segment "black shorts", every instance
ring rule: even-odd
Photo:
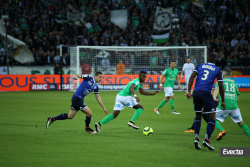
[[[217,108],[219,103],[215,101],[215,108]]]
[[[76,110],[76,111],[81,110],[83,110],[86,106],[87,108],[87,106],[82,99],[79,98],[73,95],[71,99],[71,101],[72,103],[70,108]]]
[[[193,96],[194,108],[195,112],[202,112],[202,107],[203,109],[203,113],[212,113],[216,111],[215,104],[215,102],[210,92],[195,90],[193,92]]]

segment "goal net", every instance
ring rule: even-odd
[[[69,48],[70,58],[70,69],[75,72],[79,74],[89,74],[93,76],[98,71],[102,72],[104,77],[99,85],[99,90],[121,90],[127,83],[135,78],[138,78],[139,71],[145,71],[147,74],[147,78],[142,87],[146,90],[159,90],[158,84],[159,86],[160,77],[165,69],[170,67],[170,63],[172,59],[176,61],[176,67],[179,71],[179,77],[182,86],[182,90],[186,90],[185,77],[181,80],[181,73],[183,66],[186,61],[187,57],[191,57],[191,61],[195,66],[199,64],[207,62],[207,48],[204,46],[196,46],[191,47],[187,46],[179,47],[125,47],[103,46],[78,46]],[[174,90],[178,90],[178,85],[175,81]],[[76,88],[82,80],[78,80],[76,83]]]

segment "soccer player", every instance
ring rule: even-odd
[[[191,128],[187,128],[189,129],[184,132],[194,132],[194,124],[192,124]],[[202,114],[203,119],[208,123],[208,114]],[[215,85],[214,84],[211,91],[212,97],[214,95]],[[216,101],[214,101],[215,105],[215,109],[218,105],[218,102]],[[218,96],[215,98],[218,99]],[[216,123],[215,124],[216,126]]]
[[[182,69],[181,80],[183,77],[183,73],[185,73],[185,81],[187,88],[188,86],[189,79],[192,73],[195,68],[194,64],[192,62],[191,64],[191,60],[190,57],[187,57],[187,63],[184,64]]]
[[[85,126],[85,131],[91,133],[97,133],[89,127],[90,121],[91,123],[92,112],[84,102],[84,97],[88,95],[90,92],[94,91],[94,92],[96,99],[100,105],[103,109],[106,115],[108,115],[108,112],[105,107],[99,95],[98,87],[98,83],[102,80],[103,76],[101,72],[96,72],[94,78],[88,75],[84,75],[76,74],[72,78],[76,80],[81,77],[83,80],[73,95],[71,99],[72,104],[71,105],[70,110],[68,114],[66,113],[61,114],[55,117],[48,117],[48,119],[46,125],[46,129],[54,122],[57,120],[73,119],[76,114],[77,114],[78,110],[80,110],[84,113],[86,114],[85,120],[86,128]]]
[[[196,149],[201,149],[200,145],[199,144],[199,135],[201,123],[202,107],[203,109],[203,114],[208,114],[208,118],[207,131],[205,136],[205,140],[203,142],[203,146],[208,148],[210,150],[214,150],[214,147],[211,146],[209,140],[213,132],[215,125],[215,110],[214,99],[212,95],[211,94],[211,90],[214,83],[215,78],[217,78],[218,83],[222,101],[221,104],[221,108],[224,110],[226,106],[224,100],[224,91],[222,74],[221,70],[217,67],[216,67],[214,63],[216,62],[216,55],[213,54],[209,56],[209,62],[211,63],[204,63],[197,66],[193,72],[190,78],[188,86],[188,91],[186,95],[189,98],[193,98],[194,105],[194,109],[196,113],[196,116],[194,120],[195,137],[194,144]],[[193,95],[191,95],[191,88],[193,84],[193,81],[196,76],[198,76],[197,77],[193,93]]]
[[[228,115],[230,116],[232,120],[240,126],[245,134],[249,137],[250,137],[250,133],[249,128],[248,126],[244,124],[239,108],[237,102],[239,101],[239,97],[240,93],[238,89],[237,85],[234,81],[230,79],[231,77],[231,70],[227,68],[226,67],[223,71],[223,84],[225,91],[225,103],[227,107],[226,110],[223,111],[220,105],[218,106],[217,110],[216,111],[216,119],[218,120],[217,122],[216,120],[215,126],[217,129],[221,131],[217,137],[216,139],[217,141],[221,140],[223,136],[227,134],[223,127],[220,124],[218,121],[222,122],[224,122]],[[214,94],[214,97],[215,99],[218,93],[218,84],[217,82]],[[221,104],[222,101],[220,99],[220,104]]]
[[[142,82],[144,82],[146,78],[146,72],[142,71],[140,71],[139,78],[135,79],[131,81],[117,94],[114,108],[113,113],[105,117],[104,119],[97,123],[95,123],[95,127],[97,132],[100,132],[100,129],[102,125],[109,122],[118,116],[120,113],[125,107],[126,106],[136,109],[135,113],[130,122],[128,122],[128,126],[131,127],[133,127],[134,129],[138,129],[140,128],[135,125],[135,121],[138,119],[142,112],[144,108],[143,107],[139,102],[139,99],[135,93],[139,88],[140,94],[145,95],[154,95],[160,92],[158,91],[153,92],[155,93],[149,93],[144,91],[142,86]],[[130,96],[132,95],[135,97],[134,98]]]
[[[176,80],[179,86],[179,90],[181,90],[181,86],[180,82],[178,78],[178,69],[174,68],[176,67],[176,63],[175,60],[172,60],[170,64],[170,68],[166,69],[165,70],[161,76],[160,79],[160,88],[162,92],[163,90],[163,88],[162,81],[165,76],[165,82],[164,87],[165,97],[163,101],[159,104],[159,106],[154,109],[154,112],[160,115],[159,110],[161,108],[170,100],[170,105],[172,109],[172,114],[181,114],[175,110],[174,105],[174,101],[173,86],[176,78]]]

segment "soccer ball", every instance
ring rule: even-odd
[[[143,134],[147,136],[153,135],[153,129],[150,127],[145,127],[143,130]]]

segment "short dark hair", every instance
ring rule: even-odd
[[[140,71],[139,75],[143,74],[147,74],[146,73],[145,71]]]
[[[214,54],[210,54],[212,55],[209,55],[209,62],[211,63],[215,63],[216,61],[216,57],[218,57]]]
[[[172,62],[176,62],[173,58],[171,61]]]
[[[192,59],[189,57],[187,57],[187,59]]]
[[[95,76],[99,76],[97,75],[102,74],[102,72],[99,72],[99,71],[95,73]]]

